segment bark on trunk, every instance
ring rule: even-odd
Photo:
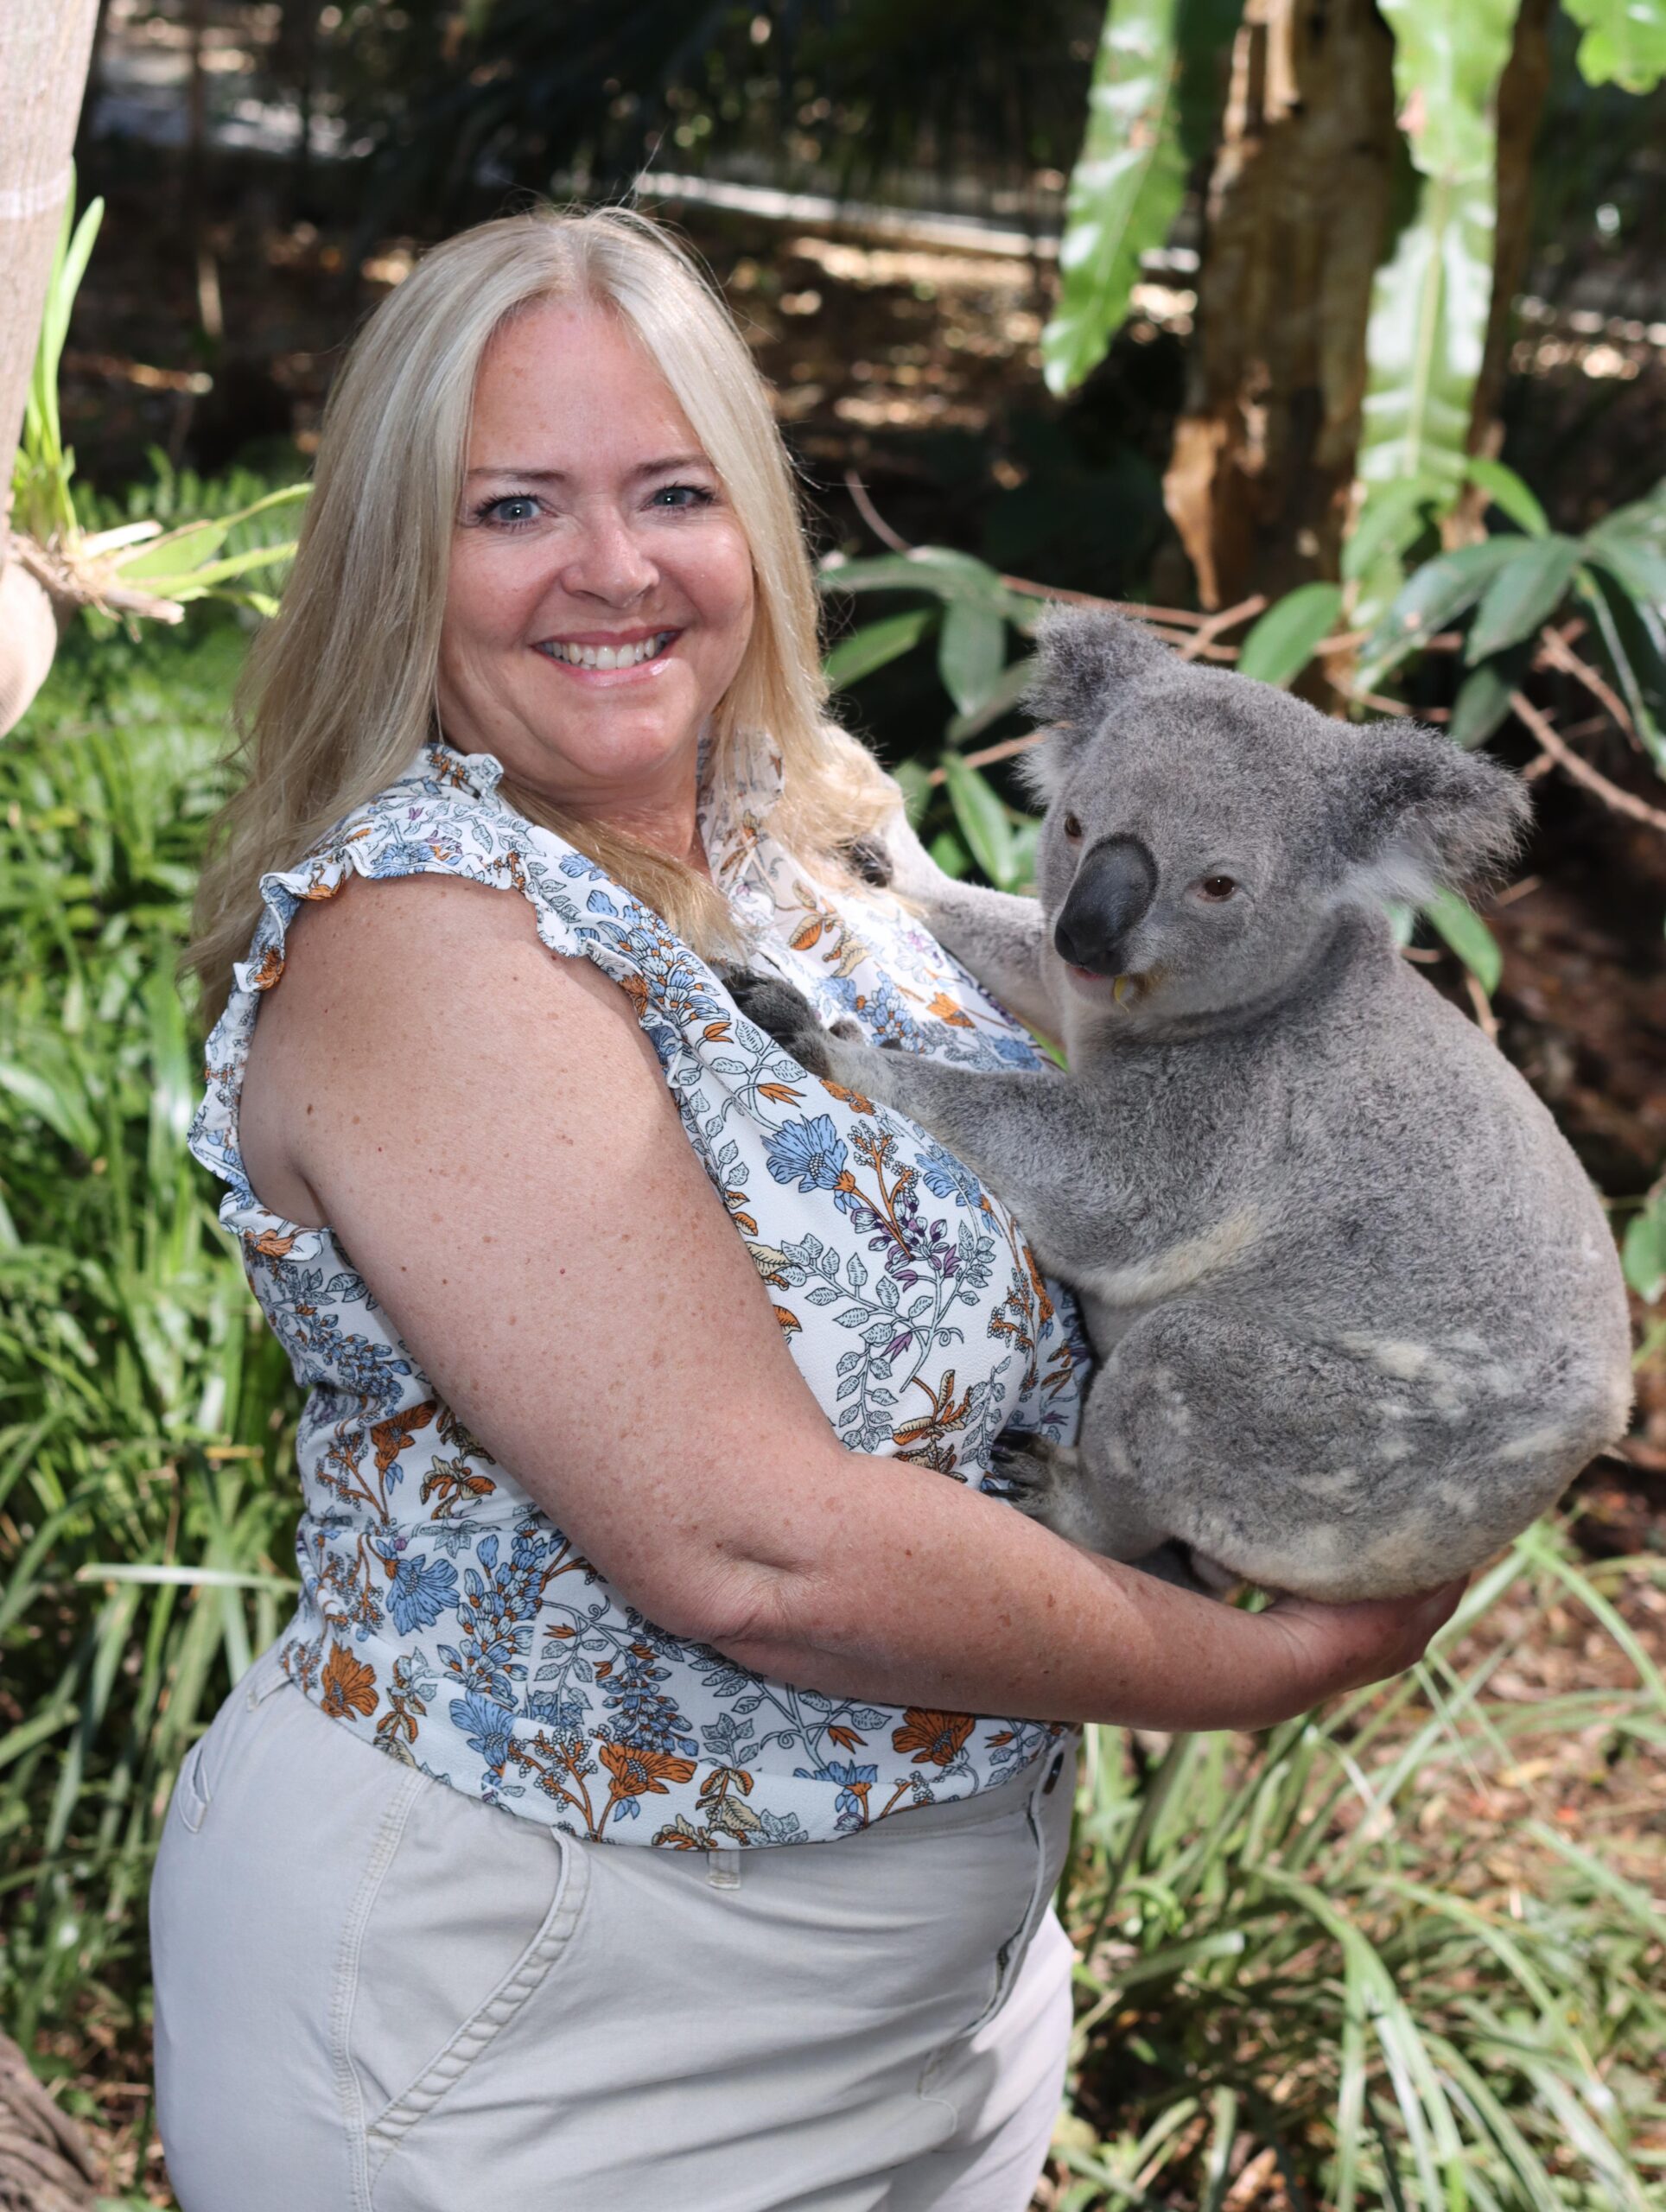
[[[1305,581],[1335,576],[1360,425],[1371,282],[1386,237],[1396,149],[1391,35],[1370,0],[1247,0],[1232,54],[1230,92],[1210,187],[1187,394],[1165,482],[1166,504],[1195,569],[1201,603],[1212,608],[1257,589],[1274,598]]]
[[[7,118],[0,137],[0,734],[20,715],[49,667],[56,626],[50,602],[37,581],[7,563],[5,523],[10,512],[12,459],[20,432],[52,258],[70,186],[70,161],[98,10],[96,0],[35,0],[33,4],[0,5],[0,112]]]

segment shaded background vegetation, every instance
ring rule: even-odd
[[[1026,834],[1001,753],[1022,734],[998,683],[1045,585],[1165,607],[1171,634],[1230,658],[1254,618],[1214,628],[1163,493],[1179,420],[1206,404],[1198,299],[1235,12],[1200,11],[1205,122],[1186,118],[1180,202],[1103,362],[1065,397],[1043,378],[1043,330],[1058,301],[1057,245],[1105,11],[1095,0],[1039,0],[1018,26],[1002,0],[794,0],[740,8],[689,0],[414,0],[407,6],[105,0],[78,147],[83,197],[104,195],[105,221],[67,334],[61,397],[83,526],[231,513],[304,473],[342,343],[429,240],[531,194],[638,197],[677,223],[714,269],[777,390],[824,578],[841,709],[901,770],[950,863],[1021,877]],[[1068,1910],[1084,1963],[1073,2100],[1041,2202],[1060,2207],[1606,2207],[1663,2203],[1660,1756],[1666,1716],[1666,1389],[1656,1309],[1639,1303],[1639,1419],[1629,1444],[1484,1582],[1415,1680],[1256,1740],[1098,1737],[1091,1751]],[[152,2126],[142,1900],[157,1817],[181,1751],[283,1612],[289,1567],[291,1393],[181,1142],[195,1094],[196,1040],[172,977],[203,827],[223,789],[224,715],[253,612],[200,607],[175,633],[81,622],[0,763],[0,2019],[94,2131],[108,2190],[169,2202]],[[1666,1162],[1666,849],[1655,769],[1584,679],[1536,650],[1511,676],[1633,811],[1553,771],[1529,726],[1506,717],[1492,742],[1536,779],[1541,822],[1518,880],[1485,917],[1502,963],[1486,983],[1428,926],[1410,948],[1438,985],[1486,1021],[1559,1116],[1625,1230]],[[1648,492],[1666,468],[1663,100],[1585,81],[1571,20],[1539,10],[1547,61],[1497,367],[1503,456],[1560,532],[1580,533]],[[1324,526],[1279,511],[1216,601],[1334,576]],[[1449,715],[1465,671],[1451,652],[1384,673],[1385,696]],[[999,651],[982,675],[948,645],[954,580],[995,617]],[[1388,113],[1385,222],[1405,222],[1415,181]],[[933,575],[857,568],[897,543],[947,549]],[[1269,329],[1295,312],[1294,272],[1262,303]],[[269,516],[233,533],[232,551],[284,533]],[[1573,606],[1557,613],[1576,661],[1592,645]],[[1293,672],[1329,703],[1326,663]]]

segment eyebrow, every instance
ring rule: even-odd
[[[467,475],[469,481],[482,478],[512,478],[521,483],[562,485],[571,480],[567,473],[546,468],[522,467],[513,464],[494,464],[469,469]],[[643,464],[629,472],[631,480],[696,467],[711,470],[712,466],[705,454],[697,451],[662,457]]]

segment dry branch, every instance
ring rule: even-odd
[[[1510,693],[1510,706],[1540,747],[1542,756],[1620,815],[1666,835],[1666,814],[1609,781],[1569,747],[1543,714],[1518,690]]]

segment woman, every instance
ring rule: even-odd
[[[1072,1434],[1081,1375],[1066,1312],[995,1197],[913,1127],[805,1075],[737,1014],[708,961],[745,946],[881,1036],[991,1065],[1033,1057],[1029,1041],[892,901],[853,882],[838,852],[896,812],[896,790],[823,715],[811,581],[768,397],[720,302],[652,223],[612,210],[490,223],[435,251],[370,321],[335,387],[292,583],[251,664],[250,773],[204,887],[198,960],[218,1021],[194,1148],[231,1187],[221,1212],[309,1397],[300,1434],[302,1600],[289,1632],[226,1704],[180,1779],[153,1891],[162,2133],[185,2212],[514,2203],[624,2212],[1023,2207],[1046,2151],[1068,2035],[1068,1948],[1047,1908],[1069,1828],[1068,1723],[1256,1726],[1410,1662],[1451,1604],[1238,1614],[1072,1549],[980,1490],[1002,1427]]]

